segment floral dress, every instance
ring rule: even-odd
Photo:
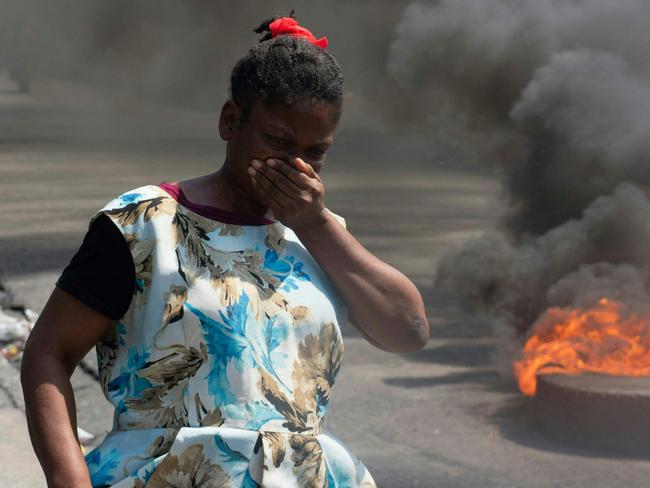
[[[190,210],[159,185],[145,185],[114,198],[92,217],[105,213],[120,230],[128,244],[135,265],[136,281],[132,303],[122,319],[115,321],[96,346],[101,387],[106,398],[114,405],[113,427],[101,444],[85,455],[93,487],[131,488],[154,487],[286,488],[295,487],[376,487],[364,464],[339,441],[323,429],[331,392],[342,360],[343,344],[339,324],[347,318],[348,310],[333,285],[290,228],[278,222],[260,225],[237,225],[216,220]],[[334,213],[343,226],[346,222]]]

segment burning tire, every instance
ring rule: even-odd
[[[572,376],[568,375],[539,375],[538,380],[538,388],[536,396],[531,402],[536,420],[546,434],[562,442],[585,448],[610,451],[630,455],[650,455],[650,377],[629,377],[613,376],[589,373]]]

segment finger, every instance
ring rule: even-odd
[[[272,191],[268,197],[272,205],[274,205],[279,208],[285,210],[292,207],[292,202],[282,192],[278,191]]]
[[[279,187],[288,195],[294,198],[303,190],[303,187],[298,185],[292,181],[290,177],[284,172],[280,170],[281,165],[287,167],[287,163],[279,160],[268,159],[266,162],[261,162],[261,167],[256,170],[268,178],[271,182]],[[298,174],[296,170],[293,171]]]
[[[266,204],[272,207],[286,208],[287,204],[286,199],[287,198],[277,187],[269,186],[267,181],[259,173],[256,175],[252,175],[251,180],[254,187],[262,197],[262,203]]]
[[[256,169],[251,164],[251,168],[256,172],[251,174],[253,178],[257,178],[260,186],[266,192],[270,192],[273,188],[290,198],[297,199],[297,194],[301,189],[291,187],[289,182],[288,182],[283,174],[268,167],[265,163],[261,163],[260,168]]]
[[[295,164],[297,169],[308,176],[312,178],[319,178],[313,167],[297,156],[295,159]]]
[[[288,198],[296,198],[288,194],[288,190],[283,189],[277,181],[284,177],[279,172],[272,173],[267,169],[261,168],[256,171],[253,177],[257,182],[259,186],[265,194],[280,193]]]
[[[305,189],[315,189],[313,178],[312,178],[305,173],[300,171],[290,164],[285,161],[273,158],[267,159],[267,164],[273,168],[281,172],[298,187]]]

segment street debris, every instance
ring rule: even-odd
[[[21,305],[11,305],[11,293],[0,283],[0,351],[10,364],[19,370],[24,346],[31,331],[38,317],[38,313]]]
[[[17,408],[24,410],[24,403],[19,378],[20,367],[25,344],[30,333],[39,317],[38,313],[24,306],[12,304],[11,293],[0,282],[0,363],[5,362],[13,367],[5,367],[0,369],[3,376],[11,376],[11,378],[0,378],[0,384],[7,392]],[[86,451],[85,446],[90,445],[96,436],[78,426],[77,432],[82,451]],[[11,369],[15,370],[14,374]]]

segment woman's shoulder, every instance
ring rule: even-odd
[[[175,200],[171,195],[158,185],[152,184],[147,184],[127,190],[113,197],[102,207],[95,211],[90,220],[91,224],[99,215],[105,214],[113,220],[128,225],[133,224],[142,215],[144,215],[144,222],[149,221],[151,217],[159,213],[172,214],[175,207]]]
[[[134,203],[139,203],[153,198],[162,197],[172,198],[161,186],[153,184],[145,185],[130,189],[114,197],[106,206],[112,205],[114,207],[122,207]]]

